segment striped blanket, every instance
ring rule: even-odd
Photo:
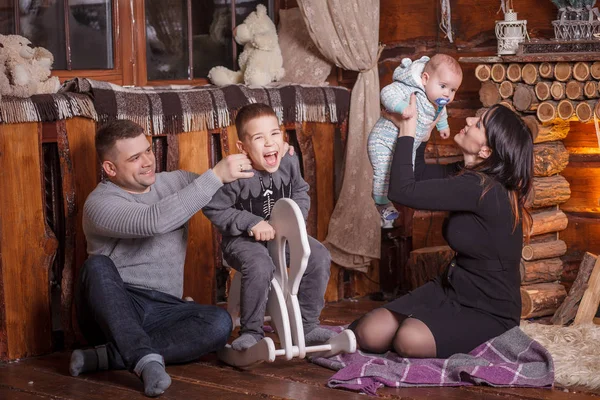
[[[48,122],[66,119],[76,117],[83,117],[96,120],[98,119],[92,99],[88,96],[84,94],[74,93],[58,93],[56,94],[48,94],[36,95],[26,98],[3,96],[0,102],[0,123]]]
[[[327,384],[331,387],[343,388],[374,395],[381,386],[395,387],[488,385],[499,387],[552,387],[554,380],[554,364],[550,353],[541,345],[529,337],[520,328],[516,327],[486,342],[467,354],[456,354],[446,359],[413,359],[403,358],[392,352],[381,354],[369,354],[358,351],[353,354],[343,354],[329,359],[319,358],[310,360],[317,364],[337,371]]]
[[[208,86],[191,86],[145,87],[141,88],[125,87],[106,82],[79,78],[64,83],[60,93],[78,93],[88,95],[93,101],[98,118],[102,122],[115,118],[132,120],[144,127],[148,133],[153,135],[205,130],[226,127],[232,125],[238,109],[246,104],[259,102],[271,105],[282,123],[295,122],[341,122],[347,118],[350,101],[350,94],[348,90],[340,87],[292,85],[275,85],[262,88],[252,88],[242,85],[233,85],[222,87]]]

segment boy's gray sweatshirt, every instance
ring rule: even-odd
[[[263,220],[268,220],[274,203],[281,198],[291,198],[297,203],[306,221],[310,205],[310,198],[308,194],[309,186],[304,180],[301,175],[298,157],[286,154],[282,159],[278,170],[271,174],[269,172],[253,170],[254,174],[252,178],[242,179],[226,184],[215,194],[210,202],[203,210],[205,214],[223,235],[223,247],[231,237],[246,235],[250,229]]]

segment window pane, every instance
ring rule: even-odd
[[[188,33],[187,24],[187,0],[145,0],[147,44],[146,42],[147,61],[147,72],[148,80],[179,79],[189,79],[189,71]]]
[[[194,77],[207,77],[209,71],[212,67],[221,65],[233,69],[232,39],[231,18],[231,0],[194,0],[192,4],[193,55]]]
[[[0,34],[8,35],[13,34],[15,30],[14,21],[14,15],[13,0],[0,0]]]
[[[69,28],[72,69],[114,69],[113,56],[112,17],[112,0],[69,0]]]
[[[61,1],[19,1],[20,7],[19,34],[28,38],[35,47],[41,46],[50,51],[54,56],[54,60],[53,69],[66,69],[66,56],[64,22],[64,3]]]

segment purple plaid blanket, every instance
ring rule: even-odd
[[[343,354],[329,359],[321,358],[310,360],[316,364],[339,371],[329,379],[328,386],[352,390],[374,395],[380,386],[399,387],[432,386],[460,386],[484,384],[499,387],[552,387],[554,380],[554,367],[551,355],[543,346],[529,337],[520,328],[516,327],[503,334],[486,342],[467,354],[456,354],[447,359],[415,359],[403,358],[392,352],[381,354],[369,354],[358,351],[353,354]]]

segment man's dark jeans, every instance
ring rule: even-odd
[[[188,302],[171,295],[162,292],[137,288],[124,283],[111,259],[105,256],[90,256],[81,270],[76,294],[76,305],[78,321],[87,340],[92,344],[106,344],[108,356],[108,368],[113,369],[127,369],[132,371],[140,359],[149,354],[159,354],[163,356],[165,363],[181,363],[194,360],[205,354],[222,348],[226,343],[232,329],[232,322],[228,313],[219,307]]]

